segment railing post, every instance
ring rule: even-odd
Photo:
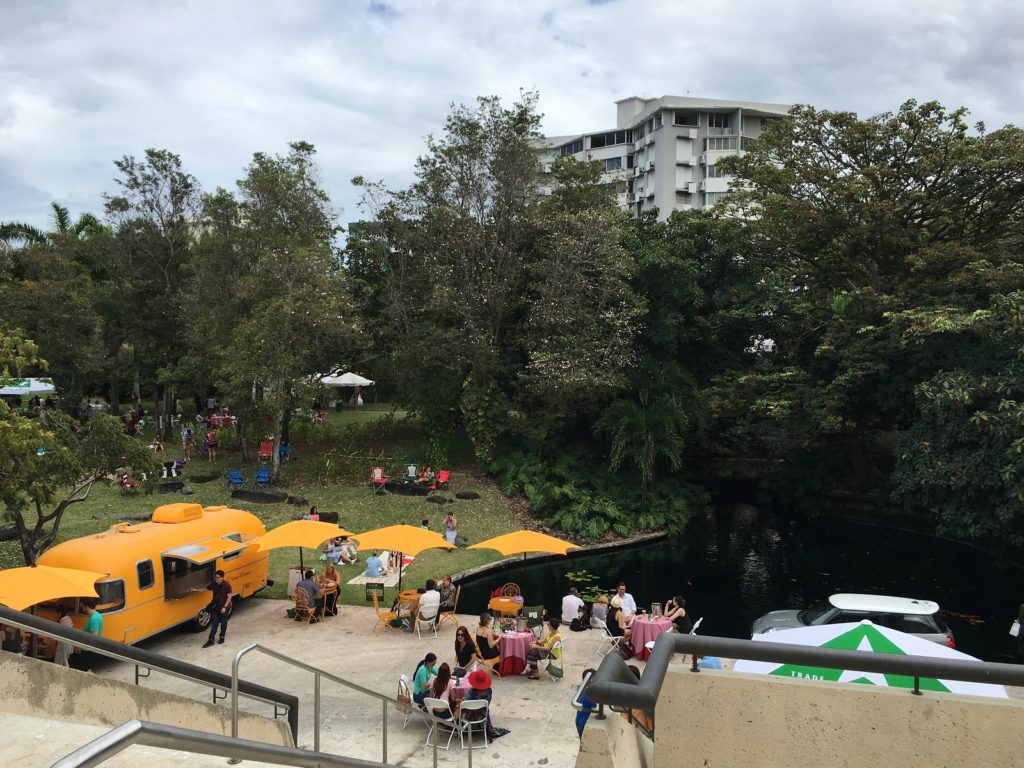
[[[382,699],[382,715],[383,737],[383,748],[382,763],[387,763],[388,747],[388,701]]]
[[[314,751],[320,752],[320,700],[321,676],[318,671],[314,677]]]

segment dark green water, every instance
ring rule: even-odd
[[[701,634],[748,639],[752,620],[770,609],[799,608],[836,592],[864,592],[934,600],[942,607],[960,650],[987,661],[1016,662],[1014,639],[1006,632],[1024,598],[1024,586],[1020,571],[1000,568],[989,555],[969,547],[923,535],[831,520],[784,521],[770,513],[752,511],[744,513],[720,513],[695,520],[682,537],[608,552],[554,560],[532,565],[515,565],[504,571],[464,582],[459,612],[484,610],[490,591],[508,580],[520,584],[527,604],[544,604],[549,611],[560,612],[560,600],[572,584],[566,574],[587,570],[609,595],[621,579],[642,608],[680,592],[686,599],[691,617],[704,617]]]

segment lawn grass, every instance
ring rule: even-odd
[[[496,551],[462,549],[463,539],[473,543],[517,528],[508,500],[483,476],[469,458],[461,440],[450,451],[462,461],[452,465],[451,499],[456,491],[476,491],[482,498],[441,505],[426,502],[424,496],[375,495],[365,481],[330,484],[290,481],[292,477],[309,476],[303,469],[316,464],[335,444],[330,438],[316,446],[294,442],[295,459],[283,465],[281,489],[318,507],[321,512],[338,512],[341,527],[356,532],[401,523],[417,526],[426,518],[432,530],[440,532],[442,519],[452,509],[459,520],[459,549],[450,553],[445,550],[429,550],[420,554],[404,573],[404,586],[420,586],[427,578],[457,572],[501,558]],[[224,479],[206,483],[188,483],[188,476],[216,472],[225,476],[229,468],[240,466],[250,488],[256,462],[241,463],[240,455],[221,446],[218,461],[194,460],[187,464],[184,481],[194,492],[186,497],[178,493],[137,493],[124,496],[114,481],[97,483],[87,500],[69,508],[60,527],[58,541],[94,534],[128,517],[149,514],[159,505],[187,500],[209,506],[221,504],[248,510],[260,518],[268,530],[296,518],[309,509],[287,504],[247,504],[234,501]],[[260,593],[263,597],[285,598],[289,568],[298,566],[298,550],[289,548],[270,551],[270,577],[276,584]],[[388,454],[416,462],[416,452],[423,441],[415,424],[401,422],[384,437]],[[354,423],[369,424],[388,415],[405,416],[384,403],[328,414],[328,423],[332,429]],[[17,542],[4,542],[0,544],[0,569],[24,564]],[[365,604],[364,586],[342,584],[340,599],[347,604]],[[320,551],[303,550],[304,563],[321,571]],[[180,446],[168,444],[160,460],[181,458]],[[343,581],[363,573],[361,567],[347,566],[340,569]],[[397,589],[389,589],[384,596],[389,605]]]

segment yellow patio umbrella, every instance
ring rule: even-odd
[[[51,600],[68,597],[99,597],[94,583],[108,574],[88,571],[41,565],[28,567],[20,567],[0,571],[0,603],[16,610],[23,610],[33,605]]]
[[[569,549],[579,548],[579,546],[567,541],[531,530],[520,530],[482,541],[467,548],[472,549],[494,549],[507,556],[522,553],[524,557],[528,553],[540,553],[565,555]]]
[[[352,535],[358,544],[357,550],[393,550],[414,556],[427,549],[434,548],[454,548],[443,536],[438,533],[421,528],[407,525],[394,525]],[[402,575],[402,564],[400,559],[399,574],[399,588],[401,591]]]
[[[290,522],[273,529],[257,539],[258,546],[261,551],[284,547],[298,547],[300,556],[300,569],[304,569],[302,558],[302,547],[316,549],[327,540],[342,536],[351,536],[351,533],[335,524],[305,519]]]

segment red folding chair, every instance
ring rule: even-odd
[[[386,485],[388,478],[383,467],[376,466],[372,468],[370,481],[371,485],[375,492],[381,494],[386,492]]]
[[[437,474],[436,485],[437,489],[444,490],[448,490],[450,478],[450,471],[445,469],[440,469]]]
[[[257,457],[259,462],[269,462],[272,460],[273,452],[273,440],[265,440],[260,443]]]

